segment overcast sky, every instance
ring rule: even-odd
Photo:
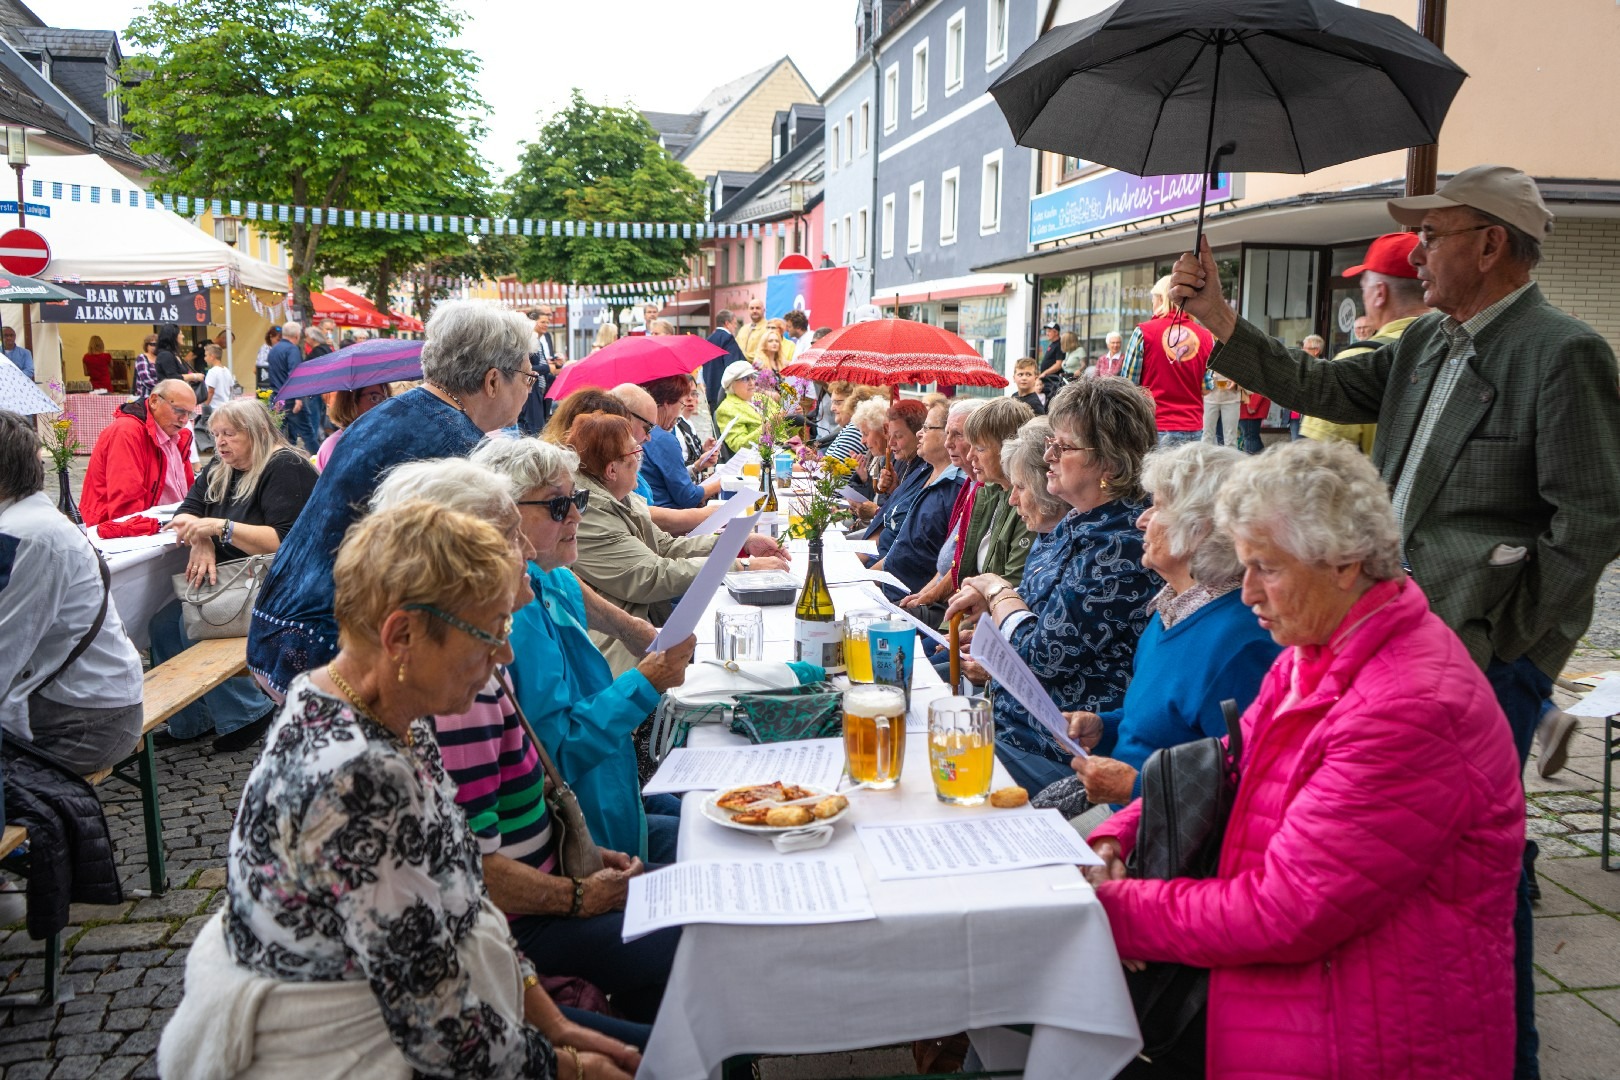
[[[517,167],[520,142],[532,138],[544,116],[566,102],[571,87],[578,86],[594,101],[671,112],[688,112],[714,87],[789,54],[818,94],[853,61],[856,0],[549,0],[459,0],[468,17],[462,43],[481,61],[480,90],[489,108],[483,152],[499,176]],[[125,30],[133,14],[146,6],[126,0],[27,0],[44,22],[61,28]]]

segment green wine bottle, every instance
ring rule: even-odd
[[[842,634],[823,567],[823,540],[819,537],[809,539],[809,559],[805,583],[795,611],[795,660],[821,665],[830,675],[845,671]]]

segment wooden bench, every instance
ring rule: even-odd
[[[163,895],[168,886],[153,734],[157,727],[208,692],[246,669],[246,638],[204,640],[145,674],[143,682],[143,727],[134,752],[115,766],[84,777],[93,786],[113,776],[136,787],[141,797],[151,896]],[[53,935],[47,940],[45,982],[37,1003],[48,1004],[58,1001],[58,974],[61,946],[59,935]],[[23,826],[7,825],[0,839],[0,862],[12,856],[27,842],[28,834]]]

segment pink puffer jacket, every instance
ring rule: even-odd
[[[1213,968],[1208,1009],[1208,1075],[1220,1078],[1507,1078],[1512,1072],[1514,1036],[1512,918],[1525,838],[1525,805],[1509,728],[1488,684],[1456,636],[1431,613],[1421,589],[1409,581],[1380,584],[1365,595],[1344,621],[1347,628],[1362,620],[1305,700],[1284,708],[1301,650],[1284,650],[1244,717],[1243,777],[1215,879],[1111,882],[1099,887],[1121,957],[1183,962]],[[1092,839],[1113,835],[1129,850],[1139,822],[1139,801],[1095,830]]]

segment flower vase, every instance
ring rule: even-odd
[[[84,523],[73,497],[69,470],[64,468],[57,471],[59,486],[58,510],[76,525],[83,527]]]

